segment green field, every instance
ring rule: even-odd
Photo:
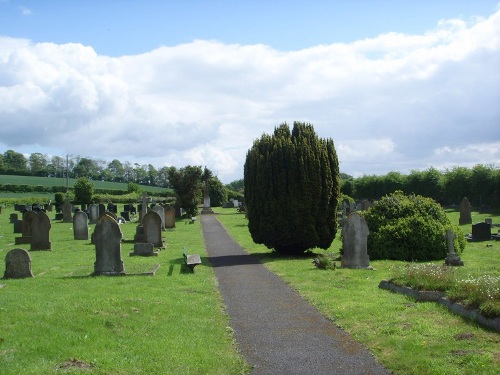
[[[20,176],[12,175],[0,175],[0,184],[5,185],[5,184],[18,185],[38,186],[53,187],[68,186],[72,188],[77,180],[71,178],[67,180],[65,178],[47,177]],[[123,183],[104,181],[93,181],[94,186],[96,189],[119,190],[127,190],[127,183]],[[158,187],[141,185],[141,189],[150,192],[160,192],[170,189],[160,188]]]

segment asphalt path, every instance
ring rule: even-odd
[[[214,268],[218,283],[237,343],[238,348],[249,364],[253,366],[252,375],[269,374],[277,375],[308,374],[389,374],[390,372],[376,362],[367,349],[325,317],[279,277],[265,268],[256,257],[249,254],[230,237],[215,215],[201,215],[201,221],[206,248],[210,263]]]

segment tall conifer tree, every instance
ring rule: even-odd
[[[288,253],[300,253],[315,247],[328,248],[335,237],[337,229],[336,209],[339,195],[339,176],[338,161],[333,140],[318,138],[311,124],[294,122],[292,132],[286,122],[275,129],[273,135],[264,134],[260,139],[256,140],[247,154],[244,170],[245,197],[248,211],[249,229],[254,242],[263,244],[279,252]]]

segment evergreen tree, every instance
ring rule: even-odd
[[[339,173],[337,156],[332,139],[319,139],[311,124],[295,122],[291,133],[289,126],[285,123],[276,128],[273,135],[264,134],[260,139],[256,140],[247,154],[244,171],[245,196],[248,212],[249,230],[254,242],[263,244],[281,253],[300,253],[315,247],[328,248],[335,237],[337,228],[336,208],[339,196]]]
[[[91,180],[86,177],[80,177],[75,183],[74,187],[74,191],[75,199],[76,203],[89,204],[91,201],[94,190],[94,186]]]

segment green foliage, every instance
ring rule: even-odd
[[[233,191],[243,194],[244,188],[244,179],[239,179],[241,180],[236,180],[226,185],[226,188]]]
[[[312,125],[295,121],[292,132],[286,123],[276,128],[273,135],[264,134],[260,139],[256,140],[247,154],[244,170],[245,197],[248,210],[249,230],[254,241],[282,253],[302,253],[309,249],[317,247],[325,249],[329,247],[335,237],[337,229],[336,211],[339,194],[339,176],[337,156],[332,139],[319,139]]]
[[[167,172],[170,183],[177,195],[177,204],[181,207],[185,209],[188,215],[193,216],[197,214],[198,195],[202,187],[202,181],[203,171],[201,166],[191,166],[189,165],[178,170],[174,167],[170,167]]]
[[[370,230],[370,234],[368,238],[368,251],[371,260],[384,259],[412,261],[424,261],[444,259],[448,251],[445,235],[447,229],[452,229],[456,235],[455,246],[456,251],[460,254],[465,247],[464,235],[459,227],[452,226],[443,209],[433,199],[412,195],[404,195],[400,190],[379,200],[364,214]]]
[[[209,189],[210,203],[212,207],[220,207],[223,203],[228,201],[228,194],[227,190],[221,182],[217,177],[214,177],[209,180]]]
[[[91,203],[92,197],[94,190],[94,186],[91,180],[85,177],[80,177],[77,181],[74,186],[74,192],[76,203],[87,204]]]
[[[58,205],[63,204],[64,202],[64,198],[65,194],[62,192],[56,192],[54,195],[55,199],[55,203]]]
[[[132,182],[129,182],[127,185],[127,192],[130,193],[139,193],[141,190],[140,185],[137,184]]]

